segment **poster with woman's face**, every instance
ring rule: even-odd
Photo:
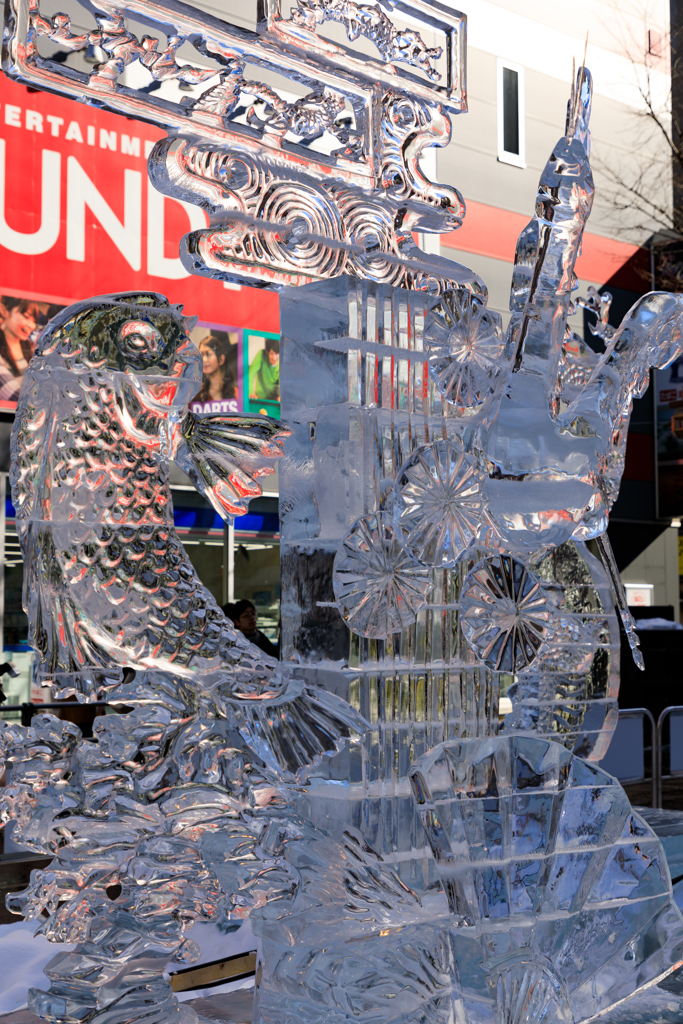
[[[265,415],[280,419],[280,340],[277,334],[260,333],[244,329],[243,334],[242,357],[242,372],[244,396],[244,411]]]
[[[190,336],[199,349],[203,363],[203,377],[201,387],[191,404],[191,409],[194,413],[205,414],[227,414],[239,412],[242,407],[242,399],[238,366],[238,359],[242,330],[230,327],[200,324],[190,332]]]
[[[279,349],[279,335],[220,325],[200,322],[190,333],[202,356],[203,366],[202,384],[191,404],[192,411],[201,414],[233,414],[243,411],[280,418]],[[65,306],[39,299],[0,294],[0,409],[15,411],[22,380],[43,327]]]
[[[15,410],[23,376],[33,355],[40,332],[52,316],[57,314],[63,306],[36,299],[5,294],[0,294],[0,409]]]

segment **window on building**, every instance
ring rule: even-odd
[[[498,104],[498,160],[521,167],[526,167],[525,152],[525,115],[524,92],[524,70],[521,66],[499,59],[497,68],[498,78],[497,92]]]

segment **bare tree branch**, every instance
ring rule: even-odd
[[[641,144],[634,146],[632,155],[615,166],[613,159],[596,157],[595,165],[609,186],[601,193],[613,210],[620,214],[617,232],[625,234],[651,235],[658,232],[670,233],[683,231],[683,127],[675,101],[673,83],[680,83],[680,91],[683,98],[683,56],[673,57],[667,95],[661,95],[661,80],[656,82],[662,70],[668,66],[665,56],[650,53],[648,47],[648,30],[655,23],[647,5],[641,5],[634,16],[635,7],[630,10],[631,18],[623,17],[623,0],[615,0],[609,28],[633,70],[633,76],[642,104],[642,110],[632,112],[641,125]],[[663,54],[670,52],[670,37],[661,38]]]

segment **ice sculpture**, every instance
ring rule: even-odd
[[[208,209],[212,226],[183,239],[182,258],[194,273],[280,287],[283,342],[281,379],[286,436],[267,420],[187,417],[185,388],[195,365],[179,312],[153,296],[114,296],[69,309],[47,329],[23,389],[15,440],[14,501],[22,510],[33,640],[48,682],[85,700],[101,692],[135,710],[100,723],[95,744],[48,716],[4,731],[13,777],[3,797],[3,816],[18,821],[21,842],[57,857],[11,905],[34,916],[53,939],[80,943],[49,966],[50,992],[33,992],[30,1003],[55,1022],[183,1019],[161,976],[166,962],[196,956],[187,927],[216,913],[249,914],[261,943],[254,1012],[259,1022],[583,1022],[654,985],[683,961],[683,930],[660,845],[615,782],[598,769],[616,720],[619,612],[636,659],[643,661],[604,529],[620,483],[632,397],[643,392],[651,365],[665,366],[683,352],[679,298],[655,293],[640,300],[615,332],[606,322],[607,301],[588,295],[606,351],[597,355],[568,329],[575,261],[594,194],[589,162],[590,74],[582,67],[572,88],[565,128],[541,176],[535,212],[517,243],[508,329],[486,305],[485,284],[466,268],[418,250],[412,233],[457,228],[465,209],[456,188],[428,182],[419,164],[425,147],[449,143],[452,115],[465,110],[464,17],[434,1],[266,0],[253,33],[169,1],[90,2],[98,26],[75,34],[66,15],[43,16],[38,0],[10,0],[3,66],[14,78],[166,126],[148,165],[157,188]],[[223,515],[233,515],[256,490],[255,477],[281,451],[283,665],[276,667],[237,640],[195,578],[173,533],[164,466],[175,458]],[[47,41],[73,51],[97,44],[107,59],[85,75],[40,54]],[[180,104],[130,84],[145,77],[182,80],[195,90]],[[289,76],[305,94],[294,100],[249,73]],[[217,71],[175,59],[184,41],[216,61]],[[498,736],[498,695],[505,686],[514,704]],[[124,21],[125,13],[157,34],[139,38]]]

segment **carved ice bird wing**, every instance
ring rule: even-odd
[[[651,292],[638,299],[626,315],[608,343],[606,350],[594,370],[585,392],[569,407],[567,415],[576,410],[577,414],[592,396],[603,420],[613,432],[628,426],[634,397],[641,397],[648,388],[650,367],[664,369],[680,357],[683,350],[683,295],[664,292]],[[625,447],[626,433],[624,429],[623,443]]]
[[[247,510],[249,501],[263,493],[258,479],[274,472],[271,460],[283,456],[282,441],[290,433],[279,421],[261,416],[226,416],[222,415],[196,416],[189,412],[181,425],[172,459],[184,470],[200,493],[207,499],[222,518],[243,515]]]

